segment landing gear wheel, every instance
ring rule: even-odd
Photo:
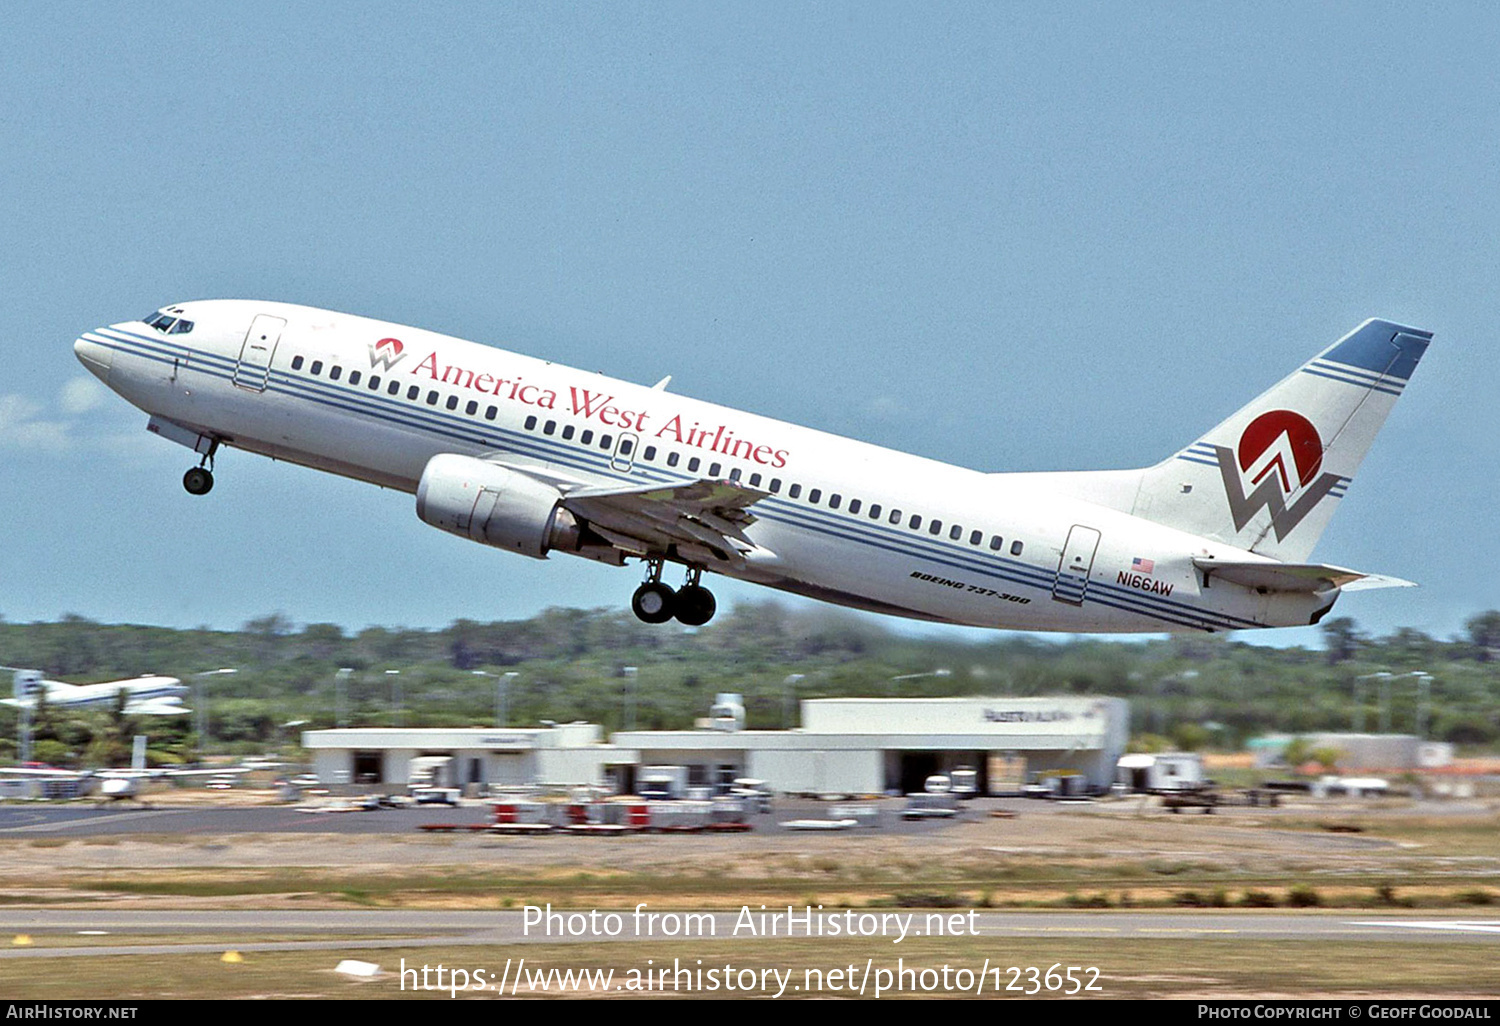
[[[212,489],[214,481],[212,472],[203,467],[195,467],[188,470],[183,476],[183,486],[188,493],[195,495],[205,495]]]
[[[688,584],[676,593],[676,607],[675,616],[680,623],[689,626],[700,626],[710,621],[716,612],[716,602],[711,591],[697,584]]]
[[[657,581],[650,581],[641,585],[635,592],[631,601],[632,611],[641,621],[652,624],[665,623],[673,617],[677,601],[677,593],[669,586]]]

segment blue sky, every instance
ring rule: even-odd
[[[1337,609],[1379,634],[1407,624],[1445,637],[1476,611],[1497,606],[1495,532],[1495,298],[1500,259],[1500,18],[1489,5],[1073,4],[246,5],[229,12],[216,5],[10,4],[0,83],[0,309],[1,614],[22,621],[74,612],[107,621],[232,626],[269,611],[353,627],[521,617],[551,605],[624,605],[637,574],[562,558],[539,564],[467,544],[420,524],[408,497],[236,452],[222,455],[214,494],[194,500],[178,484],[188,452],[144,433],[145,417],[89,380],[70,350],[79,332],[184,299],[245,296],[305,303],[413,324],[650,384],[669,372],[682,393],[991,471],[1142,466],[1172,452],[1369,315],[1434,329],[1438,336],[1314,556],[1422,582],[1422,590],[1348,595]],[[769,594],[725,583],[720,603]],[[1278,643],[1315,640],[1306,632],[1275,632]]]

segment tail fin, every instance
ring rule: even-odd
[[[1367,321],[1187,447],[1157,465],[1139,471],[1034,475],[1035,480],[1065,493],[1118,508],[1150,520],[1285,561],[1302,562],[1310,555],[1380,428],[1430,342],[1433,333],[1374,319]]]
[[[13,699],[26,699],[33,698],[46,690],[41,672],[34,670],[19,669],[14,672],[13,687]]]

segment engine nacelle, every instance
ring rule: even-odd
[[[478,542],[543,560],[550,549],[579,553],[581,545],[580,528],[574,516],[560,505],[561,494],[556,488],[508,468],[457,454],[443,454],[433,457],[425,467],[416,495],[418,516],[429,525]]]

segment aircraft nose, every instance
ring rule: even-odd
[[[74,346],[74,353],[87,370],[107,384],[112,364],[113,350],[84,336],[76,340]]]

